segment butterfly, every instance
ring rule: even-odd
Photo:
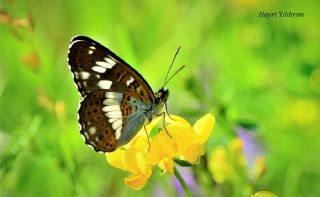
[[[69,67],[72,72],[75,83],[81,96],[80,106],[78,110],[78,116],[80,127],[80,132],[84,139],[86,144],[93,147],[96,152],[111,152],[123,145],[128,143],[146,123],[151,121],[155,117],[159,115],[166,104],[169,93],[170,92],[162,87],[158,92],[154,93],[149,85],[143,77],[127,63],[107,48],[90,38],[83,36],[75,36],[70,42],[68,54],[68,61]]]

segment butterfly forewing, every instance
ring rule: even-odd
[[[155,97],[150,87],[140,74],[137,72],[124,61],[108,49],[88,37],[78,36],[72,39],[69,47],[68,62],[76,84],[80,93],[83,98],[80,104],[79,112],[79,122],[81,129],[80,133],[84,136],[86,143],[92,146],[97,151],[109,152],[126,143],[138,132],[143,125],[145,120],[145,110],[149,108],[155,102]]]
[[[154,101],[154,95],[151,88],[141,75],[132,68],[124,61],[108,49],[90,38],[82,36],[78,36],[73,38],[70,44],[68,58],[70,68],[73,73],[75,82],[77,85],[80,93],[83,96],[95,90],[102,89],[108,89],[120,91],[129,91],[138,92],[143,98],[143,102]]]

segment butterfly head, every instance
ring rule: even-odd
[[[167,88],[166,90],[163,88],[161,88],[155,95],[156,98],[161,102],[166,103],[167,101],[167,99],[169,95],[169,91]]]

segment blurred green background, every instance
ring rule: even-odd
[[[96,153],[86,146],[80,136],[77,120],[77,111],[79,96],[67,64],[68,41],[75,35],[86,35],[96,40],[116,53],[141,73],[155,91],[160,88],[171,60],[178,46],[182,47],[174,66],[188,65],[166,86],[170,91],[168,104],[169,112],[183,117],[192,123],[206,113],[211,112],[216,116],[216,126],[206,148],[208,154],[218,146],[226,147],[237,135],[234,129],[238,126],[254,128],[266,160],[264,173],[254,181],[245,178],[238,181],[229,181],[218,183],[212,178],[204,160],[196,167],[198,186],[202,192],[200,196],[245,196],[259,190],[269,190],[281,196],[320,196],[320,159],[318,155],[320,150],[320,16],[318,1],[266,1],[244,0],[222,1],[106,1],[1,0],[0,9],[0,196],[148,196],[155,195],[174,196],[176,192],[168,175],[154,174],[146,187],[139,191],[132,190],[123,183],[126,173],[112,167],[105,160],[104,155]],[[303,18],[259,18],[260,11],[269,12],[288,11],[304,13]]]

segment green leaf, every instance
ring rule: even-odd
[[[158,128],[154,127],[156,128],[152,128],[151,132],[149,134],[150,137],[152,138],[157,135],[160,131],[162,129]]]
[[[193,165],[187,162],[187,161],[176,159],[174,159],[174,162],[183,167],[189,167]]]

